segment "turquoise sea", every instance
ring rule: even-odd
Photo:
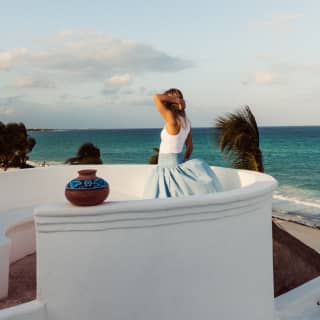
[[[278,180],[279,186],[275,193],[273,206],[276,214],[283,218],[300,222],[306,224],[320,226],[320,126],[310,127],[260,127],[261,147],[264,159],[265,172]],[[98,146],[101,152],[104,163],[147,163],[153,148],[158,146],[160,139],[159,135],[161,129],[151,129],[87,130],[74,130],[32,131],[28,134],[35,138],[37,143],[30,155],[30,160],[39,163],[45,162],[50,165],[62,163],[68,158],[74,156],[82,143],[91,142]],[[223,157],[215,143],[215,133],[213,128],[193,128],[194,151],[193,156],[202,158],[212,165],[231,167],[230,163]]]

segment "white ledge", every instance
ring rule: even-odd
[[[153,200],[107,203],[94,207],[73,207],[64,204],[38,207],[35,211],[35,219],[38,232],[89,231],[97,231],[128,228],[135,228],[158,227],[166,225],[215,220],[229,218],[257,212],[262,202],[268,201],[271,197],[271,193],[267,193],[250,199],[230,202],[226,201],[216,201],[219,195],[205,196],[197,197],[196,201],[190,197],[184,199],[172,199],[164,201],[160,200]]]

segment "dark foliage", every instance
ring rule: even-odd
[[[31,152],[37,141],[33,138],[28,136],[26,128],[23,123],[9,123],[6,125],[0,122],[0,166],[4,168],[5,170],[10,167],[17,167],[24,168],[31,167],[26,164],[26,162],[28,159],[27,153]]]
[[[157,164],[158,162],[159,153],[159,149],[160,148],[157,147],[153,148],[153,153],[149,159],[149,164]]]
[[[77,153],[76,157],[73,157],[66,160],[66,163],[69,163],[73,165],[88,164],[100,164],[104,163],[102,162],[99,148],[89,142],[82,144],[78,150]]]
[[[224,155],[232,161],[232,164],[235,168],[252,170],[264,172],[262,154],[259,145],[259,132],[255,118],[250,109],[249,106],[245,106],[240,110],[235,113],[231,113],[224,117],[219,117],[216,122],[216,128],[218,131],[217,141],[220,148]]]

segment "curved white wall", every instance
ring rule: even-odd
[[[69,166],[41,168],[5,173],[0,175],[0,194],[6,195],[1,206],[0,219],[5,217],[8,226],[10,213],[17,214],[41,204],[36,210],[37,253],[38,265],[38,300],[46,305],[47,319],[152,319],[253,319],[270,320],[273,315],[273,288],[271,234],[271,196],[276,184],[271,177],[258,173],[221,168],[214,168],[226,191],[221,193],[171,199],[133,200],[141,198],[146,178],[152,168],[146,165],[116,165],[112,166],[98,166],[97,175],[107,179],[111,186],[110,202],[94,207],[75,207],[67,203],[64,197],[64,187],[68,180],[76,176],[76,171],[90,166]],[[4,257],[6,245],[3,240],[0,255]],[[14,319],[27,319],[22,316]]]
[[[0,214],[9,210],[28,207],[44,203],[60,201],[65,202],[64,193],[64,188],[68,181],[69,181],[77,176],[77,171],[86,168],[93,168],[97,169],[97,175],[106,179],[111,184],[111,192],[109,200],[118,200],[120,197],[128,199],[136,199],[142,197],[146,177],[152,170],[152,165],[99,165],[87,166],[57,166],[2,172],[0,175],[0,185],[1,203]],[[255,175],[248,171],[240,171],[217,167],[213,167],[223,183],[224,190],[228,190],[251,184],[255,181]]]
[[[35,252],[35,232],[34,221],[33,217],[30,217],[10,226],[6,231],[6,235],[10,240],[11,245],[10,248],[10,264],[18,260],[27,255],[31,254]]]

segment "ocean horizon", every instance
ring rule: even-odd
[[[320,156],[320,126],[260,126],[259,130],[260,134],[260,147],[263,155],[265,172],[278,180],[279,186],[275,192],[273,204],[274,214],[281,218],[320,227],[320,167],[318,163]],[[89,129],[37,129],[29,131],[29,135],[36,139],[36,145],[29,155],[30,160],[40,164],[44,162],[48,165],[55,165],[62,164],[69,158],[75,156],[78,149],[84,142],[90,142],[96,145],[100,150],[102,159],[105,164],[146,164],[153,152],[153,148],[159,146],[161,128],[99,129]],[[193,157],[203,159],[213,166],[231,167],[230,163],[221,153],[215,141],[215,129],[211,127],[193,127],[193,136],[194,148]]]
[[[32,128],[27,128],[27,131],[50,131],[71,130],[139,130],[158,129],[162,129],[162,127],[142,127],[144,128],[138,127],[114,128],[103,128],[99,127],[95,128],[34,128],[30,127]],[[259,129],[268,128],[308,128],[312,127],[315,128],[319,127],[320,129],[320,125],[267,125],[263,126],[258,126]],[[204,126],[192,126],[192,129],[215,129],[214,127]]]

